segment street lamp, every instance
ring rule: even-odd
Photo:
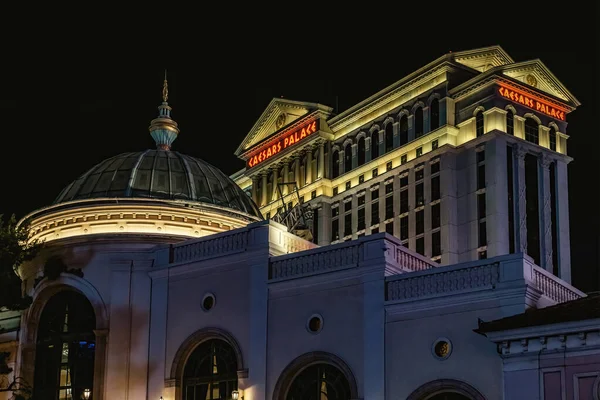
[[[84,389],[83,393],[83,397],[85,400],[89,400],[90,399],[91,391],[89,388],[85,388],[87,389]]]
[[[239,398],[239,391],[237,390],[233,390],[231,396],[232,394],[232,400],[238,400]]]

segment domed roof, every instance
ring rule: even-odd
[[[207,203],[241,211],[262,219],[259,209],[243,190],[226,175],[217,168],[202,160],[172,151],[158,149],[141,152],[124,153],[101,162],[82,175],[63,190],[53,203],[57,204],[74,200],[96,198],[143,198],[173,200]]]

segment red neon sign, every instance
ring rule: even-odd
[[[266,146],[262,147],[262,149],[250,156],[247,162],[247,167],[251,168],[261,163],[290,147],[305,139],[305,138],[319,130],[319,120],[314,120],[304,125],[300,128],[284,135],[277,140],[270,143]]]
[[[545,114],[553,118],[565,121],[565,110],[559,108],[523,92],[508,87],[500,86],[499,91],[500,95],[515,102]]]

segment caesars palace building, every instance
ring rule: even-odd
[[[36,258],[14,267],[33,303],[21,312],[0,307],[0,400],[220,400],[532,400],[598,399],[600,388],[600,296],[586,295],[570,284],[569,223],[567,196],[567,115],[580,104],[539,60],[516,62],[498,46],[447,54],[337,116],[325,105],[274,98],[235,153],[248,164],[231,178],[204,161],[172,149],[180,129],[171,115],[166,78],[163,85],[163,101],[149,129],[157,148],[117,155],[98,163],[63,189],[53,203],[30,213],[19,222],[28,223],[32,238],[46,243]]]

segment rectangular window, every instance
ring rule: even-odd
[[[359,184],[362,184],[364,181],[364,175],[365,174],[359,176]]]
[[[351,187],[351,183],[349,180],[347,183],[346,181],[345,188],[347,190],[349,190]]]
[[[393,195],[391,195],[386,197],[385,202],[385,219],[393,218],[394,216],[393,203]]]
[[[405,217],[400,218],[400,239],[403,240],[408,239],[409,233],[409,217],[407,216],[403,216]]]
[[[392,162],[390,161],[386,163],[386,171],[390,171],[392,168]]]
[[[488,246],[487,245],[487,239],[486,222],[484,221],[480,221],[479,224],[479,234],[478,247]]]
[[[372,172],[372,178],[374,178],[378,176],[378,169],[376,168],[377,169],[373,169]]]
[[[331,229],[332,229],[331,234],[331,242],[339,240],[339,221],[338,219],[334,219],[332,220]]]
[[[555,151],[556,151],[556,144],[557,136],[556,131],[552,128],[549,132],[549,144],[550,150]]]
[[[432,175],[439,172],[440,170],[440,163],[441,162],[437,161],[433,163],[432,163],[430,167]]]
[[[332,218],[337,217],[339,214],[339,206],[337,205],[334,207],[332,207]]]
[[[371,203],[371,225],[374,225],[379,223],[379,202],[377,201]]]
[[[409,211],[409,197],[408,190],[404,190],[400,192],[400,215]]]
[[[338,193],[338,187],[334,187],[336,188],[333,188],[333,196],[336,196]]]
[[[415,251],[420,254],[423,255],[425,254],[424,250],[425,248],[424,241],[424,237],[421,237],[416,239],[416,247]]]
[[[348,212],[352,210],[352,204],[351,200],[344,202],[344,212]]]
[[[440,176],[438,175],[436,176],[431,178],[431,201],[439,200],[440,198]]]
[[[479,251],[478,256],[480,260],[483,259],[487,259],[487,250],[481,250],[483,251]]]
[[[365,203],[365,195],[362,195],[357,197],[357,202],[358,206],[363,206]]]
[[[388,234],[393,235],[394,233],[393,222],[390,222],[385,225],[385,229]]]
[[[344,236],[348,236],[352,234],[352,214],[350,213],[344,215]]]
[[[363,230],[366,228],[365,223],[365,208],[363,207],[361,208],[359,208],[357,212],[357,229],[358,231]]]
[[[423,205],[424,205],[424,186],[422,182],[415,186],[415,207],[419,207]]]
[[[391,182],[385,185],[385,195],[393,193],[393,182]]]
[[[437,139],[433,141],[432,142],[431,147],[432,145],[432,151],[437,149],[438,147],[438,141]]]
[[[424,210],[421,210],[415,213],[416,232],[415,230],[416,235],[419,235],[424,233]]]
[[[375,200],[379,198],[379,189],[378,187],[372,190],[371,191],[371,200]]]
[[[405,154],[401,156],[401,163],[402,165],[407,163],[407,155]]]
[[[434,229],[440,227],[441,224],[440,203],[431,206],[431,228]]]
[[[422,167],[421,169],[415,170],[415,181],[418,181],[424,178],[424,170]]]
[[[477,196],[477,201],[478,219],[481,219],[486,218],[486,193],[479,193]]]
[[[481,163],[481,162],[485,161],[485,150],[483,149],[481,150],[476,152],[476,157],[477,163]]]
[[[439,231],[435,231],[437,232],[433,232],[431,237],[432,241],[432,251],[431,256],[433,257],[440,256],[441,254],[441,232]]]
[[[402,177],[401,176],[399,181],[400,183],[400,187],[402,188],[408,186],[408,175]]]
[[[423,153],[423,151],[422,147],[420,147],[416,149],[416,157],[420,157]]]
[[[378,227],[373,227],[371,230],[371,234],[374,234],[379,233],[379,227],[377,226]]]
[[[485,188],[485,164],[482,164],[477,167],[477,190]]]
[[[311,199],[313,199],[317,197],[317,193],[315,189],[314,191],[311,192]]]
[[[271,217],[271,214],[272,213],[268,212],[266,214],[266,218],[268,221]]]

